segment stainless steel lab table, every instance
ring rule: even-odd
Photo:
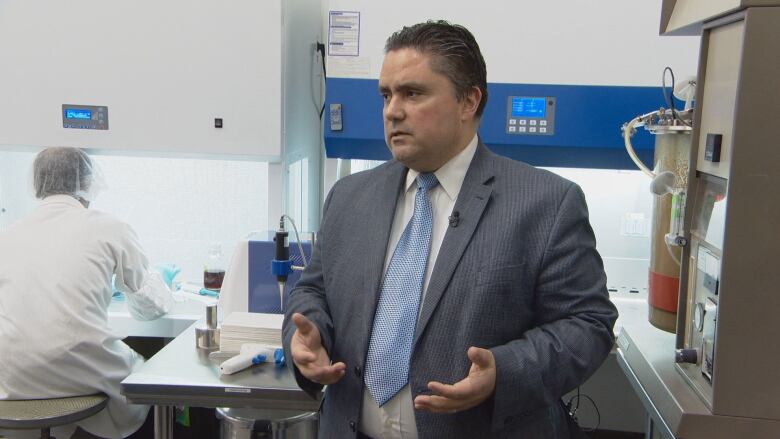
[[[674,358],[675,346],[675,336],[652,327],[647,321],[625,324],[618,338],[618,362],[646,409],[648,416],[647,438],[655,437],[654,432],[666,439],[678,438],[693,439],[775,438],[780,437],[780,422],[770,420],[714,415],[687,383],[682,376],[675,368]]]
[[[293,375],[288,368],[278,368],[269,363],[255,366],[232,375],[219,376],[218,365],[209,360],[207,354],[195,348],[195,327],[197,323],[190,326],[121,383],[121,391],[131,403],[155,405],[155,438],[166,439],[172,436],[173,405],[185,405],[199,407],[237,407],[271,409],[286,409],[306,411],[317,411],[320,402],[308,396],[297,385]]]

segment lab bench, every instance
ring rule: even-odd
[[[283,409],[305,411],[316,411],[320,403],[299,389],[293,375],[287,367],[279,368],[270,363],[265,363],[231,375],[220,376],[218,364],[209,360],[207,352],[195,349],[195,322],[150,359],[137,371],[128,376],[121,384],[121,391],[131,403],[154,405],[155,423],[155,438],[166,439],[171,437],[173,417],[173,406],[180,405],[199,407],[237,407],[267,409]]]
[[[647,415],[646,439],[675,439],[673,438],[694,439],[775,438],[780,436],[780,422],[765,419],[761,419],[714,415],[697,395],[676,369],[674,360],[675,348],[675,335],[653,327],[644,319],[624,325],[618,339],[617,361],[645,408]]]

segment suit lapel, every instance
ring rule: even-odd
[[[376,186],[370,191],[378,202],[371,211],[367,213],[365,225],[370,232],[366,235],[365,250],[364,254],[367,259],[365,267],[366,271],[362,275],[364,280],[363,287],[365,294],[365,299],[361,305],[363,309],[359,315],[363,318],[362,324],[364,329],[363,334],[371,334],[373,321],[379,296],[382,277],[384,273],[384,262],[398,198],[403,188],[407,172],[407,168],[397,162],[391,162],[387,167],[380,170],[373,182]]]
[[[491,153],[480,142],[465,177],[453,211],[459,212],[459,221],[457,226],[448,228],[441,246],[429,283],[415,331],[414,346],[424,331],[450,280],[458,263],[470,240],[490,199],[493,187],[489,184],[493,177]]]

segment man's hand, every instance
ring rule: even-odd
[[[302,374],[308,379],[319,384],[332,384],[338,381],[344,376],[347,367],[342,361],[331,365],[331,361],[321,342],[320,334],[316,326],[308,319],[300,313],[296,313],[291,317],[297,328],[292,338],[290,347],[294,363]]]
[[[428,383],[428,388],[433,391],[433,395],[418,395],[414,400],[414,409],[440,413],[453,413],[469,409],[479,404],[491,396],[495,390],[496,376],[496,370],[495,359],[491,351],[471,346],[466,354],[472,363],[468,376],[453,385],[443,384],[435,381]]]

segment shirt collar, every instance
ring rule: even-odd
[[[466,174],[477,148],[478,140],[476,133],[469,144],[459,153],[438,169],[434,173],[446,195],[453,201],[457,198]],[[409,168],[406,179],[405,190],[408,192],[414,185],[419,172]]]
[[[41,201],[41,205],[60,204],[66,204],[75,207],[85,208],[81,203],[81,202],[69,195],[59,194],[55,195],[51,195],[46,197]]]

